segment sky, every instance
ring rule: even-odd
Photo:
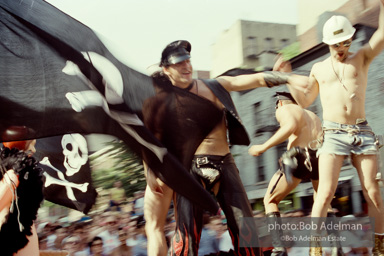
[[[298,24],[298,13],[297,0],[157,0],[45,0],[53,5],[94,30],[113,54],[121,61],[131,67],[146,74],[148,67],[159,62],[162,50],[170,42],[181,39],[190,41],[192,45],[191,58],[192,64],[195,70],[211,70],[211,46],[216,40],[220,34],[231,26],[239,19],[266,22],[289,24]]]

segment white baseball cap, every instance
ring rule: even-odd
[[[334,15],[329,19],[328,19],[324,25],[323,30],[323,42],[329,45],[332,45],[346,40],[352,37],[354,34],[356,30],[349,21],[346,17]]]

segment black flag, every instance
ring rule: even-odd
[[[4,133],[9,126],[26,126],[34,131],[27,136],[19,139],[41,138],[71,133],[87,134],[91,133],[110,134],[122,139],[133,151],[140,155],[160,178],[173,189],[211,212],[217,212],[218,206],[210,195],[188,172],[185,166],[164,147],[142,123],[143,114],[142,110],[143,102],[155,95],[156,91],[151,78],[132,69],[119,62],[107,49],[92,30],[42,0],[0,0],[0,134]],[[213,124],[198,136],[200,140],[213,128]]]
[[[54,203],[68,207],[82,212],[87,214],[96,201],[97,193],[92,183],[91,171],[88,158],[89,154],[87,139],[82,134],[64,134],[66,135],[39,139],[37,140],[35,158],[39,160],[39,164],[43,171],[44,183],[43,191],[45,199]]]

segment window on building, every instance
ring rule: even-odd
[[[265,39],[265,45],[264,50],[269,51],[273,50],[273,38],[268,37],[266,38]]]
[[[248,57],[256,57],[258,52],[257,38],[253,36],[248,36],[247,38],[246,55]]]
[[[256,165],[257,171],[255,177],[256,181],[254,182],[261,182],[266,180],[265,171],[264,157],[262,156],[258,157],[255,157],[254,160]],[[260,116],[261,108],[261,101],[258,102],[256,102],[253,104],[254,122],[254,130],[253,134],[255,134],[257,129],[261,124],[260,123],[260,119],[255,118],[258,116]],[[261,133],[256,134],[261,137],[262,133]]]
[[[265,181],[266,177],[265,176],[265,170],[264,161],[264,157],[255,157],[256,165],[257,167],[256,182],[260,182]]]
[[[283,48],[289,45],[289,39],[281,39],[281,48]]]
[[[260,123],[260,119],[255,118],[260,114],[261,110],[260,105],[261,105],[261,101],[257,102],[256,101],[253,105],[253,112],[254,124],[255,130],[254,130],[255,132],[257,128]]]

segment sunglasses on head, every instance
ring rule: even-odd
[[[352,40],[350,39],[348,40],[331,45],[333,46],[331,47],[338,48],[342,45],[345,47],[347,47],[351,46],[352,42]]]

